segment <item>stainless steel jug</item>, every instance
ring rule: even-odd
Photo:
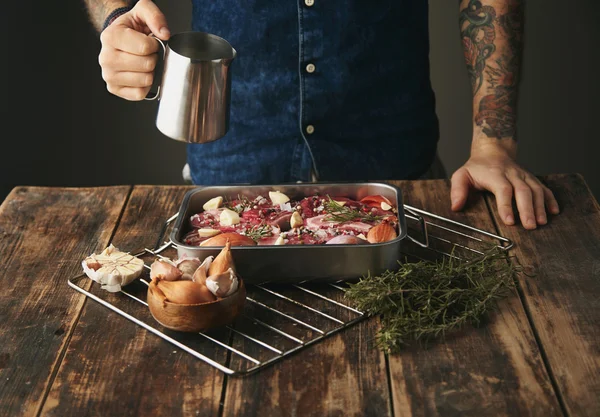
[[[162,45],[164,55],[162,79],[155,96],[146,98],[148,100],[159,99],[156,121],[157,128],[165,135],[173,139],[189,143],[207,143],[223,137],[228,132],[229,124],[231,80],[231,64],[236,55],[235,49],[223,38],[205,32],[183,32],[172,35],[166,45],[160,39],[154,38]]]

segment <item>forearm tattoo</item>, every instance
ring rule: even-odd
[[[124,7],[135,3],[134,1],[126,0],[84,0],[90,20],[98,32],[101,31],[104,21],[111,12],[120,7]]]
[[[475,99],[474,101],[475,111],[474,121],[488,137],[501,139],[509,137],[515,139],[516,125],[516,111],[519,75],[522,49],[523,14],[520,0],[492,0],[488,1],[468,0],[466,6],[460,12],[460,27],[465,59]]]

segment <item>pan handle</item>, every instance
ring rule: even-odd
[[[405,217],[409,218],[418,222],[421,228],[421,233],[423,237],[423,242],[407,234],[406,236],[412,241],[422,247],[427,248],[429,247],[429,240],[426,222],[423,217],[418,214],[410,209],[404,205],[404,210],[411,214],[405,214]]]

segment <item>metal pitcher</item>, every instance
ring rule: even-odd
[[[231,80],[230,68],[231,64],[236,55],[235,49],[223,38],[205,32],[184,32],[172,35],[167,44],[157,38],[163,49],[163,63],[162,80],[155,95],[146,100],[159,100],[155,126],[165,135],[173,139],[189,143],[207,143],[223,137],[228,132],[229,124]]]

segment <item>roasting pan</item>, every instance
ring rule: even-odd
[[[232,254],[239,273],[247,283],[258,284],[269,282],[292,283],[299,283],[311,281],[322,282],[351,281],[370,274],[379,274],[387,270],[397,269],[402,243],[407,234],[405,217],[401,189],[388,184],[369,182],[367,183],[302,183],[298,184],[206,186],[193,189],[185,194],[170,236],[171,241],[176,248],[180,258],[184,255],[198,258],[202,260],[209,256],[216,256],[222,248],[216,247],[198,247],[185,244],[183,238],[191,230],[190,219],[193,215],[202,211],[202,205],[213,197],[222,196],[226,199],[234,199],[240,196],[254,198],[259,195],[268,196],[268,191],[279,191],[287,195],[293,200],[318,194],[344,196],[357,200],[369,195],[382,195],[388,198],[398,210],[398,237],[392,241],[376,244],[350,245],[310,245],[254,246],[232,247]]]

